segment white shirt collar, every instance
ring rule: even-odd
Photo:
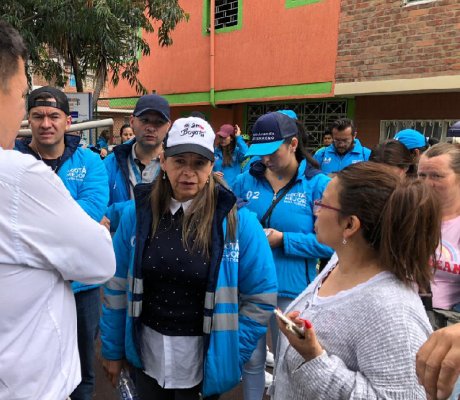
[[[182,207],[184,212],[189,208],[193,200],[193,199],[183,202],[180,202],[173,198],[171,198],[170,209],[172,215],[175,215],[178,210]]]

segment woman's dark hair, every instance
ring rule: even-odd
[[[123,133],[124,129],[129,128],[131,128],[131,125],[127,123],[126,123],[122,125],[120,129],[120,137]]]
[[[319,169],[320,167],[319,163],[311,154],[307,149],[299,134],[297,134],[297,135],[289,137],[290,138],[285,139],[285,143],[289,145],[294,137],[298,139],[298,144],[295,152],[295,156],[298,163],[300,164],[302,160],[306,159],[307,162],[315,168]]]
[[[377,145],[373,148],[368,161],[371,161],[384,164],[402,169],[407,169],[406,173],[409,175],[415,175],[415,167],[414,160],[410,152],[405,145],[398,141],[393,139],[389,139]]]
[[[99,138],[102,138],[106,140],[107,141],[109,140],[110,136],[109,130],[105,129],[101,131],[99,135]]]
[[[233,154],[235,150],[236,146],[236,139],[234,135],[231,135],[232,139],[230,143],[227,146],[221,147],[223,158],[223,166],[231,166],[233,163]]]
[[[376,252],[381,267],[393,273],[398,279],[407,284],[415,283],[423,290],[427,290],[432,276],[431,262],[436,259],[435,252],[439,244],[441,233],[441,213],[438,200],[432,188],[419,180],[409,179],[403,179],[390,168],[384,165],[371,162],[365,162],[352,165],[337,173],[339,186],[339,202],[342,215],[354,215],[359,219],[363,237]]]

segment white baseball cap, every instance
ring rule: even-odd
[[[165,139],[165,157],[168,157],[184,153],[193,153],[198,154],[214,162],[214,146],[215,134],[209,123],[202,119],[197,117],[179,118],[174,122]]]

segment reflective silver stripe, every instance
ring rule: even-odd
[[[106,282],[105,286],[109,289],[119,291],[126,291],[127,279],[118,277],[113,277],[107,282]]]
[[[213,316],[212,331],[227,331],[232,330],[237,332],[239,324],[238,318],[238,314],[230,313],[215,313]]]
[[[216,292],[216,303],[228,303],[237,304],[238,302],[238,289],[233,287],[221,287],[223,288],[219,288]]]
[[[114,309],[125,309],[127,305],[127,298],[126,294],[116,295],[111,295],[105,294],[104,297],[104,305],[109,308]]]
[[[211,292],[206,292],[205,294],[205,298],[204,307],[208,309],[213,309],[214,305],[214,301],[215,293]]]
[[[265,310],[253,303],[247,303],[242,306],[240,310],[240,314],[245,316],[263,325],[267,325],[268,322],[273,312],[270,310]]]
[[[274,306],[278,305],[277,304],[277,293],[260,293],[256,294],[242,294],[240,295],[242,303],[247,302],[262,304],[266,304]]]
[[[142,279],[134,278],[130,275],[128,277],[129,287],[132,288],[132,293],[135,294],[143,294],[143,281]]]
[[[211,317],[207,316],[204,317],[203,326],[203,332],[206,334],[210,334],[211,330]]]
[[[238,289],[231,287],[222,287],[217,290],[216,293],[206,292],[205,298],[205,302],[204,306],[208,309],[213,309],[215,304],[219,303],[223,303],[238,304]]]
[[[128,310],[128,315],[131,317],[138,317],[141,315],[142,309],[142,301],[129,301]]]

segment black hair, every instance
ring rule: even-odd
[[[27,59],[27,50],[23,40],[18,31],[5,21],[0,20],[0,86],[4,92],[8,90],[11,77],[17,73],[19,65],[18,60],[22,59],[25,63]]]
[[[295,156],[298,163],[300,164],[303,159],[304,161],[304,159],[311,165],[315,168],[320,169],[320,167],[319,163],[311,154],[307,149],[300,136],[300,131],[299,134],[290,137],[286,139],[285,139],[284,143],[289,144],[291,143],[294,137],[298,139],[298,144],[295,152]]]
[[[350,127],[351,127],[352,131],[353,136],[356,132],[356,128],[354,124],[353,120],[352,120],[348,118],[342,118],[333,122],[333,123],[330,128],[332,133],[333,129],[337,129],[337,131],[342,131]]]
[[[190,114],[191,117],[195,117],[200,118],[206,121],[206,115],[203,113],[199,111],[192,111]]]
[[[332,137],[332,128],[329,126],[327,126],[324,131],[323,136],[324,137],[326,135],[331,135]]]
[[[131,125],[128,123],[126,123],[122,125],[120,129],[120,136],[121,136],[125,128],[131,128]]]

